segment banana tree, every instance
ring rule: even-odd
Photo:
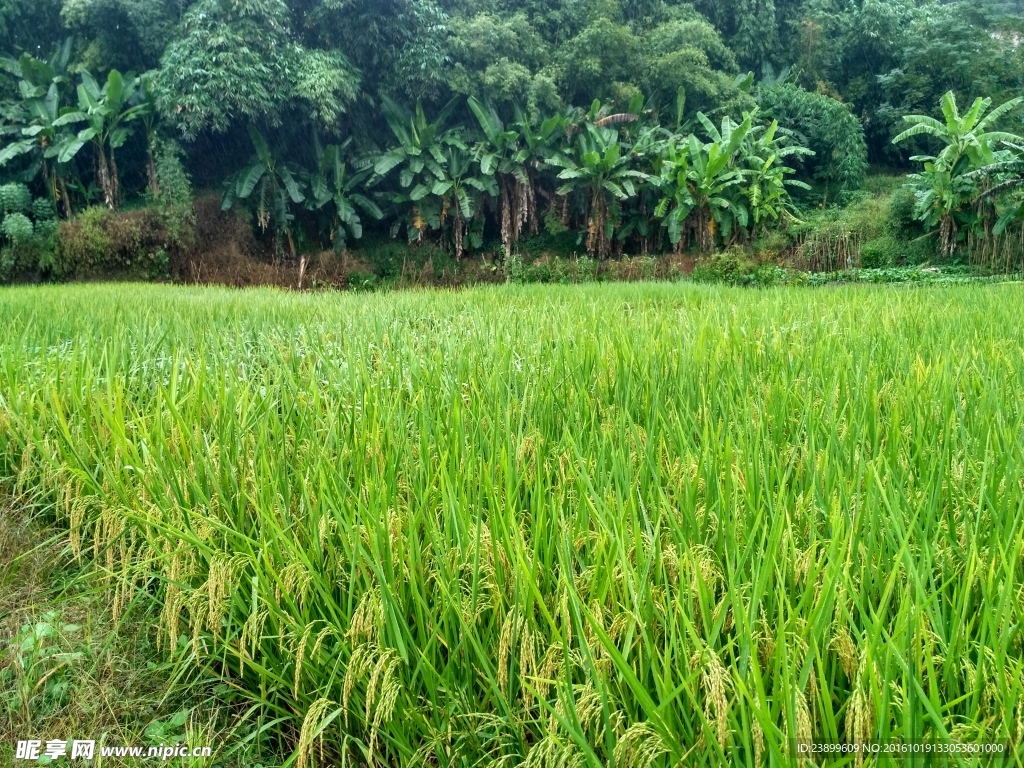
[[[443,128],[454,102],[450,102],[433,122],[428,120],[419,101],[412,115],[399,104],[386,96],[382,96],[382,113],[397,143],[376,157],[372,165],[375,177],[371,183],[377,183],[389,176],[393,170],[398,169],[398,190],[392,197],[392,201],[408,211],[392,232],[396,235],[403,219],[406,224],[408,240],[419,242],[428,228],[439,228],[439,223],[434,224],[422,201],[428,196],[435,182],[445,180],[447,176],[443,166],[447,162],[445,150],[453,146],[463,150],[468,149],[458,132]]]
[[[978,217],[965,208],[978,197],[980,176],[975,171],[998,162],[997,151],[999,142],[1022,143],[1024,139],[1011,133],[991,129],[994,124],[1024,102],[1024,98],[1015,98],[990,111],[991,99],[977,98],[965,114],[960,114],[954,94],[950,91],[941,98],[941,106],[944,122],[925,115],[908,115],[903,118],[912,126],[894,138],[892,143],[899,143],[916,136],[926,136],[939,141],[945,146],[935,155],[920,155],[910,158],[923,164],[922,173],[910,175],[917,194],[915,211],[918,219],[930,227],[937,227],[941,253],[948,256],[955,250],[961,225],[977,221]]]
[[[428,230],[435,230],[444,235],[450,229],[456,260],[461,259],[468,235],[471,245],[477,246],[483,237],[477,218],[479,198],[483,195],[496,195],[498,190],[491,167],[486,174],[480,170],[481,166],[458,131],[444,129],[444,124],[455,102],[450,102],[434,121],[428,121],[419,102],[412,116],[394,101],[383,96],[382,105],[385,118],[398,143],[377,158],[373,167],[376,175],[382,179],[397,167],[399,189],[392,195],[392,201],[409,212],[406,221],[409,241],[420,241]]]
[[[585,121],[576,133],[575,142],[566,150],[556,154],[548,160],[549,164],[560,169],[556,177],[564,183],[555,191],[560,195],[582,193],[584,200],[584,216],[587,228],[586,247],[588,252],[602,258],[610,257],[615,233],[621,212],[620,202],[636,195],[638,185],[649,180],[649,175],[631,168],[633,160],[630,153],[623,153],[617,130]]]
[[[1000,197],[1004,199],[1003,211],[994,225],[993,234],[1002,235],[1011,223],[1024,217],[1024,198],[1020,195],[1024,190],[1024,145],[1011,142],[1004,142],[1005,149],[997,154],[997,160],[993,163],[985,166],[969,175],[973,177],[983,177],[995,181],[978,195],[978,201],[992,201]]]
[[[506,127],[494,109],[471,97],[468,102],[486,138],[474,148],[482,175],[495,174],[498,185],[498,217],[505,254],[509,254],[524,230],[533,235],[540,231],[537,204],[538,181],[545,162],[551,155],[560,136],[564,137],[568,118],[557,115],[548,118],[535,128],[524,113],[516,106],[515,122]]]
[[[291,209],[291,204],[302,204],[306,199],[300,181],[301,176],[298,170],[274,157],[261,133],[253,124],[249,124],[247,129],[256,153],[255,157],[251,164],[231,177],[222,200],[222,210],[229,210],[237,200],[246,200],[255,196],[255,212],[257,223],[264,232],[271,223],[285,237],[291,258],[296,258],[292,226],[295,217]]]
[[[31,162],[22,177],[28,182],[41,172],[48,197],[56,204],[62,203],[66,217],[72,215],[71,201],[67,191],[70,164],[83,145],[67,127],[79,121],[76,110],[63,104],[69,81],[65,74],[70,49],[69,40],[49,61],[41,61],[26,53],[16,60],[2,58],[0,65],[11,74],[19,78],[18,85],[20,100],[9,105],[4,132],[9,137],[0,151],[0,167],[4,167],[19,157],[31,155]]]
[[[737,227],[746,227],[749,220],[747,204],[737,189],[744,181],[744,171],[736,166],[739,152],[752,126],[749,113],[739,125],[725,116],[720,132],[701,112],[697,116],[711,136],[711,141],[703,143],[691,132],[686,141],[668,143],[661,165],[660,186],[664,195],[655,212],[667,229],[671,241],[679,252],[684,247],[684,234],[690,233],[699,252],[709,252],[714,246],[716,236],[720,233],[723,238],[730,239]]]
[[[440,224],[443,231],[446,221],[450,217],[456,261],[460,260],[464,250],[464,241],[468,236],[471,248],[478,248],[482,243],[482,220],[475,218],[482,207],[480,202],[487,197],[495,197],[498,193],[498,187],[493,175],[482,172],[469,151],[453,146],[446,149],[445,179],[435,181],[430,193],[440,199]]]
[[[105,82],[101,88],[89,72],[83,72],[77,91],[79,111],[75,117],[87,123],[87,127],[78,133],[77,140],[81,142],[89,142],[93,145],[96,163],[97,178],[107,206],[114,210],[120,205],[120,183],[115,151],[123,145],[130,134],[129,122],[145,115],[149,107],[146,103],[130,106],[140,81],[132,74],[124,77],[116,70],[111,70]]]
[[[455,102],[450,102],[433,122],[428,120],[420,102],[416,104],[415,112],[411,114],[402,106],[385,95],[381,95],[382,112],[391,131],[398,143],[376,157],[373,166],[374,173],[383,178],[400,165],[400,182],[402,187],[409,187],[418,178],[426,174],[441,178],[440,165],[444,162],[443,149],[450,145],[466,146],[457,132],[443,129]]]
[[[498,195],[498,187],[493,175],[484,174],[472,153],[467,147],[453,144],[440,153],[441,161],[436,169],[440,175],[435,178],[424,178],[409,189],[395,194],[394,201],[400,204],[411,204],[415,213],[414,227],[418,236],[427,230],[436,230],[444,236],[449,233],[457,262],[461,258],[468,244],[472,249],[482,244],[482,222],[479,217],[482,199]]]
[[[150,193],[154,198],[159,197],[160,193],[155,160],[155,148],[157,140],[157,125],[158,111],[152,73],[146,73],[138,77],[138,84],[136,88],[132,115],[134,119],[138,119],[142,124],[146,140],[146,164],[147,184]]]
[[[978,185],[975,178],[966,173],[955,173],[930,157],[916,156],[912,159],[923,161],[923,170],[906,176],[915,190],[914,215],[924,226],[937,232],[939,238],[940,252],[945,256],[951,255],[956,249],[964,234],[962,227],[976,222],[977,218],[967,207],[978,195]]]
[[[665,155],[667,144],[677,139],[677,134],[656,124],[641,132],[631,147],[630,154],[651,172],[649,181],[639,186],[637,196],[624,208],[621,225],[618,229],[617,238],[624,243],[633,238],[637,245],[641,254],[647,254],[652,248],[656,250],[660,247],[660,239],[661,227],[655,213],[662,197],[659,181],[662,159]]]
[[[788,187],[811,188],[805,182],[785,177],[796,170],[783,164],[785,157],[813,155],[813,151],[805,147],[786,143],[779,132],[778,120],[774,120],[769,126],[753,125],[739,151],[740,165],[744,167],[744,182],[741,187],[747,199],[752,220],[753,236],[793,209]],[[750,117],[756,117],[756,110]]]
[[[362,224],[358,209],[380,220],[384,214],[374,201],[357,191],[371,172],[369,168],[350,174],[343,156],[344,146],[329,145],[320,153],[316,173],[311,177],[310,194],[306,205],[312,210],[319,211],[329,206],[332,211],[330,230],[330,239],[336,253],[343,254],[348,238],[359,239],[362,235]]]

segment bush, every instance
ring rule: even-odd
[[[813,271],[832,272],[852,267],[878,268],[928,262],[935,258],[934,239],[921,237],[925,234],[913,216],[914,192],[906,187],[895,187],[894,177],[872,176],[869,186],[876,194],[861,193],[858,200],[844,208],[827,208],[807,215],[802,223],[790,227],[790,235],[801,239],[799,266]]]
[[[166,219],[159,208],[147,208],[129,212],[115,213],[104,207],[91,207],[73,219],[60,223],[57,232],[58,247],[56,256],[49,270],[50,276],[59,279],[97,275],[104,276],[125,274],[156,278],[166,277],[169,269],[169,257],[167,251],[173,240],[165,226]]]
[[[108,209],[100,207],[91,207],[74,219],[61,223],[58,229],[59,250],[57,259],[53,266],[53,276],[58,279],[82,274],[98,267],[108,265],[109,255],[113,249],[113,242],[107,231],[106,224],[112,215]]]
[[[354,249],[352,253],[372,267],[374,275],[382,280],[398,277],[411,268],[421,272],[428,262],[432,264],[434,274],[439,275],[449,270],[454,271],[457,264],[453,256],[444,249],[431,243],[424,243],[412,246],[406,242],[388,238],[376,240],[367,239],[359,243],[358,249]]]
[[[756,266],[745,250],[739,247],[733,247],[723,252],[710,255],[703,258],[697,263],[691,276],[692,281],[703,283],[722,283],[738,285],[744,283],[746,278],[755,272]]]
[[[369,272],[351,271],[345,276],[345,284],[350,290],[359,291],[371,291],[377,288],[379,280],[377,275]]]
[[[839,190],[848,192],[858,189],[863,181],[867,167],[867,149],[861,122],[848,106],[824,94],[809,92],[792,83],[783,83],[758,89],[757,100],[768,116],[778,119],[780,126],[791,131],[798,143],[813,150],[816,154],[799,162],[813,178]]]
[[[913,239],[924,234],[924,231],[914,212],[916,204],[916,192],[911,188],[905,186],[892,192],[889,198],[886,213],[886,230],[895,237],[906,239]]]
[[[574,257],[581,249],[580,236],[575,232],[564,227],[558,217],[551,214],[549,218],[545,216],[545,230],[539,234],[521,239],[514,247],[515,251],[524,255],[528,258],[539,258],[545,256]]]
[[[649,256],[638,256],[615,261],[607,261],[604,275],[608,280],[621,281],[646,281],[658,279],[658,269],[659,263],[657,258]]]
[[[28,189],[24,184],[16,183],[0,184],[0,214],[6,215],[6,214],[25,211],[31,206],[31,195]]]
[[[753,241],[751,249],[759,261],[766,261],[777,260],[789,251],[795,243],[791,233],[788,229],[779,228],[766,232]]]
[[[871,240],[863,244],[861,248],[861,266],[865,268],[878,268],[890,266],[897,263],[902,253],[902,244],[890,235],[887,234]]]
[[[508,282],[519,283],[573,284],[591,282],[598,280],[598,263],[593,259],[585,256],[574,259],[551,257],[528,263],[518,254],[514,254],[506,260],[505,271]]]
[[[174,141],[160,139],[156,141],[154,149],[154,162],[158,192],[151,200],[151,204],[161,217],[169,246],[190,246],[195,240],[196,217],[192,197],[192,189],[190,180],[181,161],[182,150]]]
[[[33,200],[27,186],[18,183],[0,184],[0,282],[6,282],[19,275],[35,275],[52,260],[56,222],[56,213],[51,201],[43,199]]]

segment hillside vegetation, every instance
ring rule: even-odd
[[[541,3],[500,0],[237,0],[7,0],[0,19],[0,179],[0,282],[117,278],[361,288],[395,284],[459,284],[510,278],[517,269],[588,258],[603,263],[636,257],[659,259],[663,273],[728,249],[747,263],[810,271],[926,264],[966,265],[983,274],[1022,271],[1022,220],[1024,12],[1018,2],[830,0],[758,0],[729,4],[667,0],[559,0]],[[893,225],[870,232],[842,225],[869,198],[884,198]],[[607,277],[637,269],[600,268]]]

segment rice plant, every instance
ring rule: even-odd
[[[144,589],[163,607],[153,626],[169,658],[227,680],[252,700],[297,766],[600,766],[906,764],[901,754],[808,754],[801,745],[999,744],[1005,765],[1024,761],[1024,579],[1024,297],[1019,286],[738,290],[689,285],[642,284],[574,287],[504,287],[460,292],[343,296],[122,285],[18,288],[0,295],[0,447],[11,483],[67,528],[69,545],[123,607]],[[948,764],[991,764],[992,756],[945,754]]]

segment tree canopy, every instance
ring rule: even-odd
[[[825,203],[857,191],[871,162],[910,172],[936,148],[937,135],[905,130],[904,115],[932,115],[940,105],[984,98],[1001,105],[1020,95],[1024,74],[1024,11],[1020,3],[924,0],[693,0],[174,0],[4,0],[0,5],[0,129],[0,183],[22,183],[64,217],[98,202],[114,208],[125,198],[159,195],[158,159],[181,180],[190,172],[200,185],[231,189],[231,203],[254,203],[293,245],[292,225],[334,245],[358,238],[363,226],[350,202],[394,232],[445,238],[458,255],[490,235],[510,248],[521,231],[537,232],[539,221],[580,228],[579,245],[604,256],[622,247],[620,236],[641,247],[720,244],[785,215],[789,192],[811,183]],[[710,156],[728,146],[741,125],[747,138],[771,136],[771,149],[733,146],[722,170]],[[1012,139],[1023,129],[1020,109],[1000,111],[993,129]],[[751,209],[751,189],[770,181],[775,202],[769,209]],[[1008,146],[995,142],[990,162],[1007,162]],[[249,187],[245,169],[263,167],[266,175]],[[387,170],[380,161],[398,152],[403,159]]]

